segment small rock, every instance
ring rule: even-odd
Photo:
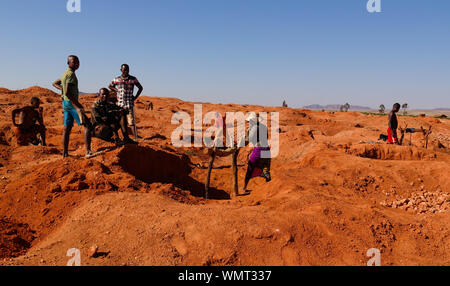
[[[90,247],[88,254],[89,257],[93,257],[97,254],[98,250],[98,246],[97,245],[93,245],[95,246]]]

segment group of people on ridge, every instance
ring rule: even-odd
[[[88,117],[83,106],[79,101],[78,79],[75,72],[80,66],[80,62],[77,56],[72,55],[68,57],[68,68],[61,78],[56,80],[52,85],[61,92],[64,120],[63,143],[63,157],[69,157],[68,150],[70,135],[75,122],[79,125],[83,125],[85,129],[86,156],[92,155],[91,146],[91,139],[94,137],[107,141],[116,143],[117,145],[126,144],[138,144],[128,136],[131,132],[137,139],[134,101],[141,95],[143,88],[137,79],[129,74],[129,67],[126,63],[121,66],[121,75],[117,77],[110,83],[109,88],[101,88],[99,92],[99,98],[93,105],[91,111],[92,119]],[[16,127],[15,134],[19,145],[40,144],[46,147],[46,142],[45,137],[46,129],[43,118],[43,108],[40,106],[41,102],[39,98],[33,97],[31,100],[31,105],[23,108],[15,109],[12,113],[12,122]],[[121,130],[123,137],[121,141],[117,131]],[[16,117],[20,113],[20,123],[16,123]],[[133,95],[135,85],[138,89],[136,96]],[[116,93],[117,97],[112,95],[110,90]],[[78,114],[77,108],[81,116]]]

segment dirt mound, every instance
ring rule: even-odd
[[[425,149],[421,149],[416,147],[411,147],[390,145],[380,144],[360,144],[358,145],[354,145],[349,148],[346,153],[357,156],[365,158],[383,160],[431,160],[436,159],[437,155],[433,152]]]
[[[26,224],[18,223],[10,221],[4,218],[0,218],[0,258],[4,258],[15,257],[19,256],[25,253],[31,246],[32,241],[35,239],[35,232]]]
[[[0,191],[0,215],[8,215],[14,217],[19,217],[34,229],[39,240],[44,238],[59,225],[70,212],[83,200],[106,193],[148,191],[155,190],[167,197],[188,204],[198,203],[199,199],[192,199],[192,194],[199,197],[203,196],[203,184],[190,177],[191,168],[187,155],[181,155],[160,149],[141,146],[128,146],[106,153],[96,160],[92,160],[72,158],[62,159],[59,149],[52,147],[28,146],[14,149],[8,159],[9,166],[15,166],[19,177],[17,179],[6,172],[5,177],[0,177],[0,183],[6,183],[4,191]],[[215,190],[216,198],[225,195]]]
[[[19,94],[23,95],[34,96],[41,96],[48,97],[57,96],[58,94],[48,89],[37,86],[33,86],[25,89],[13,91],[9,91],[9,93]]]
[[[30,159],[33,164],[30,169],[24,170],[24,161],[20,160],[15,153],[15,160],[17,165],[19,178],[6,173],[2,182],[7,183],[0,195],[0,216],[20,217],[22,222],[28,223],[40,239],[53,230],[64,218],[81,200],[106,192],[116,192],[118,188],[109,177],[112,173],[109,168],[97,161],[79,160],[74,159],[62,160],[59,155],[48,163],[37,164],[35,160]],[[25,148],[22,153],[26,153],[24,158],[33,158],[34,152],[27,152]],[[42,157],[50,156],[43,153]]]
[[[94,192],[98,190],[107,191],[116,190],[118,187],[109,181],[108,176],[113,172],[105,165],[97,161],[81,160],[83,161],[74,160],[66,161],[62,164],[62,159],[51,163],[45,164],[37,171],[32,173],[28,178],[48,193],[56,194],[87,190]]]
[[[50,178],[54,178],[53,183],[48,186],[47,189],[50,193],[61,193],[87,190],[92,192],[99,190],[103,192],[114,191],[119,188],[108,179],[108,175],[112,173],[110,169],[102,163],[95,161],[89,161],[85,160],[80,164],[71,164],[64,165],[64,168],[55,168],[53,165],[46,170],[46,175]],[[46,176],[43,174],[38,174],[38,176]]]
[[[29,88],[18,90],[9,90],[4,88],[0,88],[0,95],[3,95],[1,99],[13,97],[8,101],[12,101],[7,105],[16,104],[23,106],[29,104],[31,97],[36,97],[40,98],[43,103],[52,103],[59,102],[59,95],[51,90],[47,89],[37,86],[34,86]]]

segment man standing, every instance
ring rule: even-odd
[[[118,105],[124,109],[128,112],[127,117],[128,124],[131,128],[136,140],[137,142],[137,128],[136,126],[134,102],[141,94],[143,90],[142,86],[139,82],[136,77],[129,75],[129,66],[126,64],[122,64],[121,69],[122,75],[115,78],[111,83],[109,87],[111,90],[117,92],[118,101]],[[136,96],[133,95],[134,91],[134,87],[135,85],[138,89]]]
[[[45,134],[46,130],[43,120],[43,109],[40,105],[40,99],[34,96],[31,100],[31,106],[28,106],[21,108],[13,110],[12,115],[12,121],[14,126],[16,127],[15,132],[18,144],[22,146],[26,146],[30,144],[36,145],[40,143],[42,146],[46,146]],[[18,113],[20,115],[19,124],[16,123],[16,117]],[[40,135],[40,139],[37,138],[37,135]],[[40,124],[36,124],[37,121]]]
[[[80,113],[85,117],[85,112],[83,106],[79,103],[78,98],[79,97],[78,80],[76,76],[75,71],[79,68],[80,64],[79,57],[72,55],[68,57],[68,68],[61,78],[57,80],[52,85],[57,89],[62,91],[62,102],[64,113],[64,121],[63,144],[64,148],[63,153],[63,157],[68,157],[68,150],[70,135],[73,126],[75,120],[80,127],[81,121],[79,116],[75,107],[79,109]],[[85,127],[85,140],[89,134],[89,129]],[[86,151],[89,153],[89,150]]]
[[[391,144],[399,144],[397,133],[398,123],[397,117],[396,113],[400,110],[400,105],[399,103],[395,103],[392,110],[389,115],[388,124],[388,142]]]

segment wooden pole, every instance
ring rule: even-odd
[[[233,190],[234,194],[233,195],[234,197],[238,196],[239,193],[238,188],[238,174],[237,163],[237,159],[239,151],[239,148],[236,148],[236,149],[232,151],[232,168],[233,176],[232,180]]]
[[[213,150],[210,155],[210,158],[209,163],[207,176],[205,186],[205,198],[208,199],[209,197],[209,191],[210,179],[211,173],[213,166],[213,165],[215,158],[215,150]]]
[[[400,142],[399,140],[400,145],[403,145],[403,142],[405,134],[405,129],[400,128],[401,135]]]
[[[426,139],[426,144],[425,148],[427,149],[428,148],[429,136],[432,132],[431,131],[431,127],[432,129],[431,125],[428,131],[427,130]]]

